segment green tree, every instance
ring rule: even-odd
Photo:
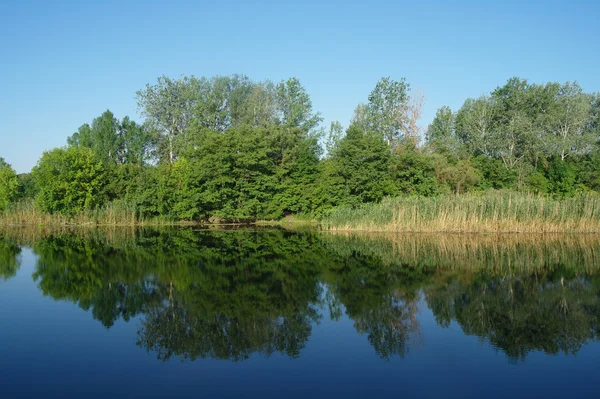
[[[131,164],[144,165],[150,157],[150,153],[153,145],[153,138],[148,130],[141,125],[132,120],[126,115],[118,125],[118,139],[117,162],[120,164]]]
[[[5,162],[3,158],[0,158],[0,211],[4,211],[17,196],[19,187],[19,181],[15,172],[10,165]]]
[[[575,195],[579,187],[576,167],[569,162],[565,162],[557,156],[550,161],[546,174],[547,180],[549,184],[549,191],[554,194],[560,197],[566,197]]]
[[[467,147],[473,155],[494,156],[493,129],[492,123],[495,111],[495,107],[490,97],[483,96],[477,99],[467,99],[456,115],[456,132],[457,136]]]
[[[199,98],[200,86],[200,81],[194,77],[183,77],[179,79],[172,79],[165,76],[160,76],[155,85],[149,85],[136,93],[138,105],[150,129],[157,132],[160,139],[157,144],[160,159],[173,163],[176,158],[176,139],[184,133],[191,120]]]
[[[435,152],[456,156],[458,156],[459,144],[456,134],[455,123],[456,116],[449,107],[445,106],[437,110],[436,114],[432,122],[428,127],[425,138],[428,146]]]
[[[458,195],[473,189],[481,182],[481,171],[477,169],[470,158],[457,159],[443,154],[436,153],[431,156],[431,159],[437,184],[437,191],[442,193],[447,192],[451,192]]]
[[[339,147],[339,143],[342,138],[344,133],[343,131],[343,127],[339,121],[331,121],[330,128],[326,138],[325,144],[325,148],[327,156],[331,157]]]
[[[232,122],[232,126],[237,127],[245,125],[256,127],[264,127],[274,125],[278,123],[277,110],[277,101],[275,87],[272,82],[267,82],[261,83],[253,83],[246,85],[243,89],[236,92],[234,104],[231,117]]]
[[[391,172],[399,192],[414,195],[430,196],[437,193],[437,183],[435,177],[435,169],[433,159],[417,149],[409,147],[397,147],[395,155],[391,159]]]
[[[193,124],[200,129],[207,129],[222,132],[233,125],[237,124],[244,119],[244,105],[252,92],[253,84],[246,76],[240,75],[234,75],[230,76],[218,76],[208,79],[203,77],[198,80],[198,92],[193,94],[196,96],[193,112]]]
[[[530,114],[529,109],[532,103],[532,92],[531,87],[526,80],[511,77],[505,85],[496,89],[492,94],[493,102],[496,108],[494,119],[493,135],[491,139],[494,155],[502,159],[506,166],[514,169],[530,160],[536,148],[540,144],[533,119]]]
[[[18,199],[34,199],[37,193],[37,188],[35,182],[31,173],[25,173],[17,175],[19,182],[19,186]]]
[[[72,146],[78,146],[92,149],[98,158],[106,164],[111,163],[116,163],[118,159],[120,143],[118,131],[119,127],[119,122],[111,111],[107,110],[99,117],[93,120],[91,127],[87,124],[82,125],[79,130],[67,139],[67,143]]]
[[[286,81],[281,82],[276,86],[277,102],[277,106],[281,116],[281,123],[286,126],[299,128],[307,132],[311,132],[318,126],[322,119],[319,113],[313,112],[312,103],[308,94],[297,78],[291,78]]]
[[[52,213],[58,212],[71,215],[85,210],[92,209],[101,204],[105,201],[104,189],[106,182],[106,175],[102,162],[98,161],[91,149],[80,147],[71,147],[67,148],[58,148],[44,153],[32,173],[39,190],[36,199],[38,206],[44,211]]]
[[[549,138],[550,153],[559,157],[563,161],[571,155],[589,151],[594,142],[597,138],[593,133],[588,130],[591,121],[592,99],[590,95],[583,93],[581,87],[576,83],[570,83],[568,82],[560,87],[556,96],[556,106],[554,114],[551,116],[552,134]]]
[[[380,201],[385,195],[393,195],[396,191],[389,171],[391,155],[383,135],[371,132],[365,132],[356,125],[351,125],[348,129],[344,138],[340,140],[338,149],[332,158],[336,169],[336,174],[342,178],[346,196],[342,199],[343,203],[354,205],[360,203]]]
[[[389,147],[402,138],[402,131],[407,122],[406,110],[408,106],[410,86],[403,77],[400,81],[393,80],[389,77],[385,77],[378,82],[368,98],[368,103],[366,107],[366,116],[370,131],[382,134]]]
[[[482,177],[479,183],[479,187],[483,189],[508,189],[517,187],[518,175],[516,171],[507,167],[501,160],[488,157],[482,154],[472,159],[475,167],[480,173]]]
[[[189,146],[181,153],[190,163],[190,184],[196,185],[194,191],[198,194],[194,200],[202,210],[203,217],[212,216],[231,218],[279,217],[292,212],[310,212],[312,205],[312,193],[316,179],[319,151],[316,137],[308,134],[304,130],[285,126],[253,127],[247,125],[237,128],[231,128],[221,133],[211,130],[196,131],[188,135]]]

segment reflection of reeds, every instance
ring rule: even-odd
[[[522,234],[404,234],[382,233],[340,232],[322,232],[314,236],[313,251],[319,251],[322,244],[328,252],[347,258],[357,253],[378,259],[385,265],[406,265],[417,268],[429,268],[438,270],[477,271],[483,270],[496,274],[504,274],[514,272],[533,272],[537,270],[551,270],[559,267],[583,273],[597,272],[600,267],[600,235],[590,234],[546,234],[542,235]],[[91,240],[109,247],[134,249],[142,245],[146,236],[161,231],[174,239],[196,234],[194,230],[186,228],[169,228],[165,230],[156,230],[152,228],[118,227],[85,228],[70,226],[54,227],[8,227],[0,228],[0,235],[22,245],[32,246],[41,239],[62,236],[74,236],[86,240]],[[263,234],[270,234],[267,229]]]
[[[86,240],[92,240],[106,245],[111,247],[120,248],[137,245],[135,243],[136,235],[142,234],[146,230],[141,228],[119,227],[85,228],[74,226],[54,226],[50,225],[49,227],[36,227],[38,228],[19,226],[14,226],[0,227],[0,237],[9,238],[21,245],[32,247],[40,240],[53,237],[68,236],[74,236]]]
[[[572,198],[556,199],[538,195],[509,192],[490,192],[482,195],[445,196],[429,198],[415,197],[403,197],[387,199],[378,204],[367,204],[357,208],[344,207],[336,209],[321,221],[322,227],[326,230],[348,231],[417,232],[517,232],[525,233],[590,232],[600,232],[600,197],[596,195],[584,195]]]
[[[386,264],[404,264],[416,267],[426,267],[449,270],[484,270],[490,273],[531,272],[542,269],[551,270],[560,267],[585,273],[591,273],[600,269],[600,235],[553,234],[541,235],[516,234],[431,234],[345,233],[333,232],[324,235],[331,248],[343,253],[357,251],[378,257]]]

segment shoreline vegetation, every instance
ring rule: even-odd
[[[356,207],[338,207],[318,219],[307,215],[291,215],[277,220],[257,219],[212,218],[200,221],[188,221],[169,218],[144,218],[135,206],[119,203],[108,204],[103,207],[70,216],[39,211],[31,201],[18,202],[0,214],[0,226],[44,226],[53,227],[68,226],[119,227],[204,226],[212,227],[227,226],[278,226],[291,229],[310,228],[326,231],[341,231],[405,233],[600,233],[600,196],[595,193],[568,198],[556,199],[541,195],[512,192],[488,192],[483,193],[432,197],[404,197],[386,198],[379,203],[366,204]]]
[[[504,193],[488,192],[482,195],[471,195],[419,198],[395,198],[385,199],[381,203],[365,205],[355,209],[349,208],[337,208],[321,221],[322,230],[347,231],[395,232],[442,233],[600,233],[600,196],[590,194],[570,198],[556,199],[538,195],[508,192]]]
[[[446,233],[600,233],[600,93],[587,93],[575,82],[537,84],[515,77],[483,96],[467,99],[459,110],[441,107],[426,130],[419,125],[425,97],[412,91],[408,82],[387,77],[380,79],[363,103],[358,104],[347,127],[336,121],[323,127],[324,118],[313,108],[310,96],[297,77],[280,82],[254,81],[243,75],[204,77],[184,76],[174,79],[162,76],[135,94],[143,121],[137,122],[126,116],[118,119],[109,109],[66,137],[66,146],[45,151],[29,173],[18,174],[0,155],[0,225],[85,226],[240,226],[255,225],[342,231]]]

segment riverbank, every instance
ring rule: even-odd
[[[589,194],[563,199],[556,199],[539,195],[510,192],[487,192],[481,194],[453,195],[434,197],[401,197],[385,199],[379,203],[366,204],[356,207],[338,207],[319,219],[306,215],[290,215],[280,220],[233,219],[213,218],[201,221],[176,220],[172,218],[144,217],[134,206],[118,203],[112,203],[103,207],[73,215],[51,214],[39,211],[30,200],[18,203],[0,215],[0,225],[17,226],[121,226],[125,227],[178,226],[276,226],[291,229],[316,229],[328,231],[350,231],[404,233],[600,233],[600,196]]]

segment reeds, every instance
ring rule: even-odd
[[[443,196],[427,198],[421,197],[408,197],[388,198],[377,204],[366,204],[356,208],[348,207],[337,208],[321,220],[321,226],[324,230],[343,231],[417,232],[482,233],[562,233],[566,232],[593,233],[600,232],[600,196],[591,194],[563,199],[556,199],[546,196],[523,193],[494,191],[478,195]]]
[[[95,226],[136,226],[159,225],[174,225],[179,223],[172,219],[167,217],[163,217],[145,218],[136,206],[122,201],[117,201],[111,202],[101,207],[72,215],[67,215],[58,213],[52,214],[41,211],[35,206],[33,200],[25,200],[13,204],[3,212],[0,212],[0,225],[17,226]]]

